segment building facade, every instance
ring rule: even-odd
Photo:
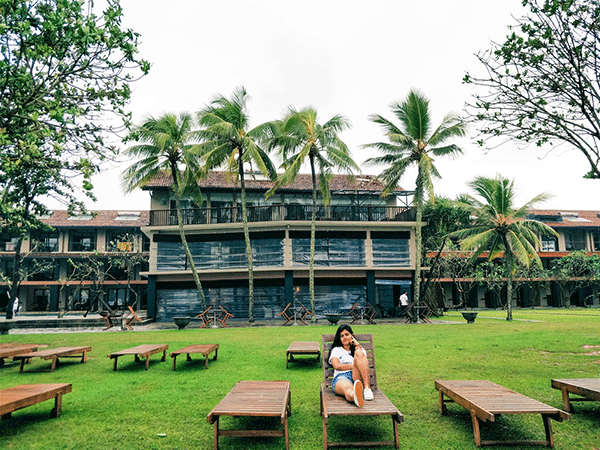
[[[414,242],[415,222],[414,210],[408,206],[411,192],[399,190],[387,199],[381,197],[383,186],[372,176],[351,177],[337,174],[330,182],[331,198],[330,206],[317,206],[315,266],[315,308],[318,315],[330,310],[350,309],[354,303],[366,301],[383,309],[395,307],[402,289],[410,290],[414,277],[415,246]],[[312,204],[312,184],[310,175],[299,174],[295,182],[278,190],[269,200],[264,196],[273,183],[258,176],[246,180],[248,224],[252,243],[254,292],[254,318],[259,319],[272,319],[288,304],[310,306],[308,285]],[[208,304],[222,306],[239,319],[249,318],[248,268],[244,240],[239,187],[223,173],[215,172],[199,183],[204,199],[202,207],[194,207],[190,202],[184,212],[186,237],[200,277]],[[150,241],[150,260],[147,274],[149,288],[148,315],[159,320],[169,320],[175,316],[201,312],[199,296],[180,240],[170,175],[153,179],[145,188],[151,195],[150,224],[142,229]]]
[[[148,225],[149,211],[91,211],[86,214],[70,214],[65,210],[57,210],[39,219],[53,229],[34,232],[21,244],[21,264],[25,279],[21,282],[18,294],[22,312],[34,312],[106,309],[104,303],[112,309],[123,309],[137,301],[137,307],[145,309],[147,296],[147,280],[141,277],[141,272],[147,270],[149,241],[141,231],[142,226]],[[14,265],[16,238],[5,231],[0,234],[0,270],[5,277],[11,278]],[[9,286],[5,281],[0,283],[0,309],[6,309],[9,299]]]
[[[537,250],[544,269],[551,269],[553,261],[566,256],[575,251],[583,251],[589,254],[595,254],[600,256],[600,211],[582,210],[532,210],[529,218],[541,221],[555,230],[559,236],[539,236],[541,245]],[[600,306],[600,285],[588,284],[575,290],[566,301],[566,305],[563,304],[559,283],[551,279],[540,282],[524,283],[514,291],[512,301],[513,306],[522,307],[548,307],[569,306],[596,307]],[[467,283],[469,290],[466,302],[466,307],[477,308],[498,308],[501,304],[500,294],[487,288],[483,283]],[[457,283],[449,279],[438,280],[436,296],[447,307],[455,306],[461,303]]]

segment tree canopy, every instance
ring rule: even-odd
[[[494,138],[505,140],[517,140],[526,144],[532,143],[538,146],[564,144],[580,151],[588,161],[589,169],[585,176],[589,178],[600,178],[600,117],[598,113],[600,105],[600,61],[598,54],[600,39],[600,3],[596,0],[523,0],[523,4],[530,8],[529,14],[517,20],[516,24],[510,27],[511,32],[503,44],[493,43],[490,49],[479,53],[477,57],[484,69],[483,74],[467,73],[463,80],[478,87],[474,99],[467,109],[483,135],[482,144]]]

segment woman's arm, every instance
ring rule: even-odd
[[[342,364],[337,357],[333,357],[330,362],[334,369],[338,371],[343,371],[352,370],[353,368],[353,364]]]

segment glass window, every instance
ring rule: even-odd
[[[332,238],[317,238],[315,241],[315,255],[314,260],[316,266],[366,266],[364,239],[348,238],[350,239]],[[298,266],[309,265],[310,261],[310,238],[292,238],[293,265]]]
[[[72,231],[70,234],[69,251],[80,252],[91,251],[96,250],[96,233],[92,231]]]
[[[593,251],[600,251],[600,231],[595,231],[592,233],[593,245]]]
[[[111,229],[107,230],[106,237],[106,251],[134,251],[133,245],[133,241],[135,234],[135,229],[124,228],[126,229]]]
[[[557,240],[556,237],[552,236],[542,236],[541,241],[541,251],[544,252],[553,252],[558,250]]]
[[[372,239],[373,255],[373,266],[402,266],[406,267],[410,266],[410,260],[409,239]]]
[[[565,232],[565,239],[566,251],[585,250],[586,248],[585,235],[583,231],[579,230],[571,230]]]
[[[58,240],[59,242],[59,231],[53,231],[51,232],[36,232],[32,233],[32,250],[38,252],[59,252]]]

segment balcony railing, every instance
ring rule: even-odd
[[[316,212],[316,220],[321,221],[352,221],[371,222],[394,221],[416,221],[416,215],[414,209],[409,207],[389,206],[318,206]],[[248,222],[297,221],[310,221],[312,217],[312,205],[270,205],[268,206],[247,206]],[[220,207],[218,208],[199,208],[182,210],[183,220],[184,225],[196,225],[222,223],[242,223],[242,207]],[[177,225],[177,210],[152,210],[150,214],[150,226]]]

